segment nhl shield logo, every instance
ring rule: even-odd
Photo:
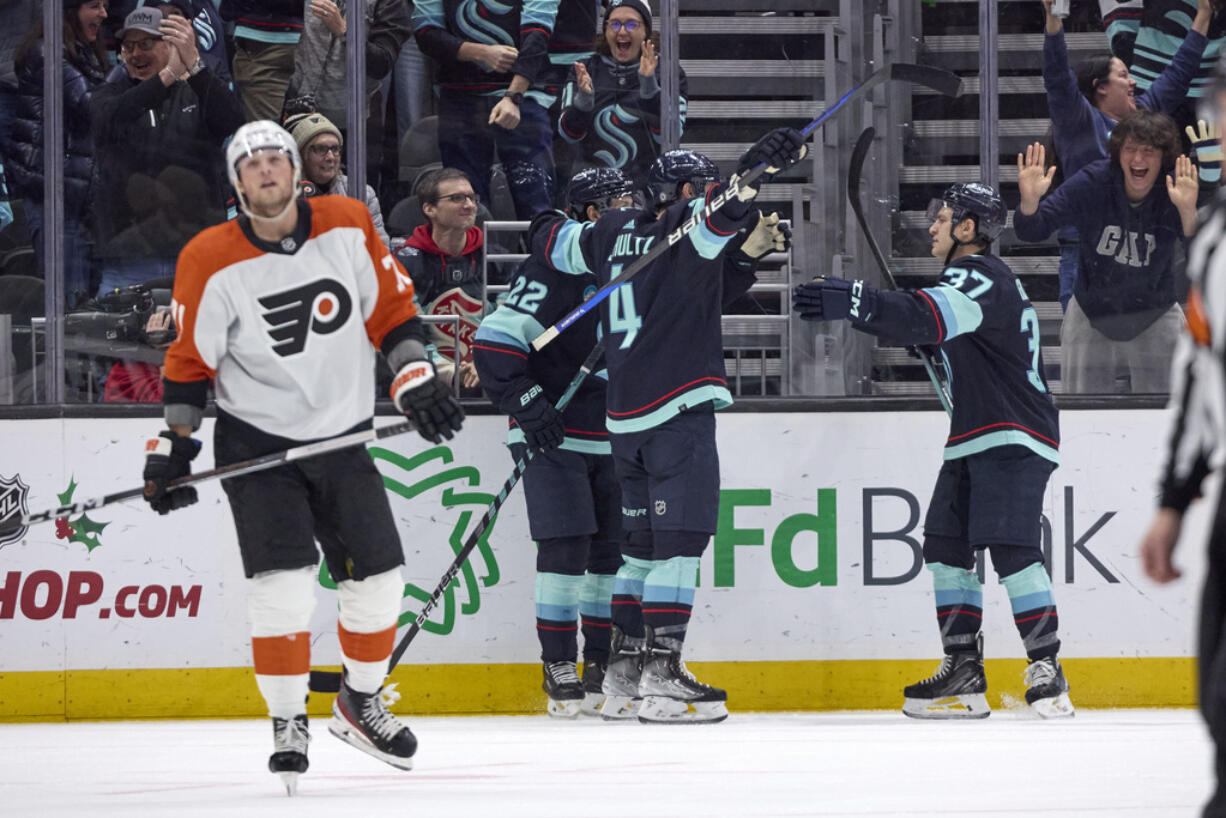
[[[19,474],[15,474],[11,479],[0,476],[0,528],[6,527],[2,524],[17,520],[28,513],[28,505],[27,501],[29,488],[21,479]],[[19,540],[23,537],[28,530],[28,526],[23,526],[0,537],[0,547]]]
[[[666,502],[663,500],[656,500],[654,504],[654,511],[657,516],[664,516],[667,511]]]

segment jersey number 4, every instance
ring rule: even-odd
[[[625,337],[619,347],[621,349],[628,349],[634,341],[642,324],[642,319],[636,312],[633,287],[633,282],[626,282],[613,290],[609,297],[609,334],[624,333]],[[611,267],[611,279],[620,274],[622,265],[618,264]]]

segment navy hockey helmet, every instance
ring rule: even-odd
[[[699,192],[703,191],[708,183],[721,181],[721,177],[717,166],[707,157],[699,153],[687,150],[672,150],[661,154],[651,166],[648,176],[648,188],[654,204],[659,207],[670,204],[678,199],[681,185],[690,181]]]
[[[591,167],[576,173],[570,180],[567,190],[567,202],[573,217],[579,220],[586,220],[586,209],[588,204],[595,205],[601,214],[609,208],[610,201],[614,199],[633,196],[635,192],[635,185],[620,169],[609,167]]]
[[[968,218],[973,218],[976,229],[976,240],[989,243],[998,238],[1005,226],[1007,218],[1007,210],[998,192],[991,186],[977,182],[953,184],[946,189],[941,198],[932,200],[929,205],[928,218],[934,222],[942,209],[948,206],[951,210],[952,224],[956,225]]]

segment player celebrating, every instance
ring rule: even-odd
[[[905,688],[904,714],[918,718],[981,718],[989,715],[982,652],[982,586],[975,571],[975,550],[986,549],[1009,596],[1016,624],[1030,662],[1026,672],[1026,701],[1042,717],[1072,716],[1073,710],[1058,655],[1057,611],[1040,547],[1040,517],[1045,486],[1058,461],[1058,415],[1048,390],[1040,354],[1039,321],[1019,279],[1002,260],[987,251],[1005,226],[1006,210],[996,190],[981,183],[954,184],[930,206],[932,254],[946,263],[939,285],[912,292],[879,291],[859,281],[819,278],[794,288],[794,308],[805,320],[851,320],[855,328],[904,344],[940,346],[952,388],[951,430],[925,522],[924,559],[934,579],[937,615],[945,656],[935,676]]]
[[[724,373],[720,310],[723,293],[723,252],[739,229],[756,225],[758,215],[748,204],[757,191],[750,187],[699,223],[668,252],[612,292],[600,309],[609,375],[606,421],[622,495],[623,523],[628,532],[617,587],[632,583],[641,586],[642,636],[614,625],[611,658],[603,689],[611,697],[641,696],[639,719],[646,722],[719,721],[727,717],[726,692],[697,681],[682,663],[681,653],[692,608],[698,563],[716,524],[719,480],[713,411],[731,404]],[[725,189],[717,184],[702,198],[674,203],[656,217],[634,210],[607,211],[595,224],[579,224],[546,212],[533,221],[532,248],[559,271],[581,275],[594,274],[603,285],[699,212]],[[802,134],[782,127],[762,138],[740,160],[743,171],[763,163],[773,172],[789,168],[804,154]]]
[[[520,461],[528,448],[539,452],[522,473],[531,534],[538,544],[535,600],[549,715],[570,718],[582,712],[597,716],[605,698],[601,687],[609,657],[610,607],[615,573],[621,564],[621,498],[613,468],[608,433],[604,428],[605,372],[586,379],[561,414],[554,407],[596,342],[596,315],[590,314],[558,340],[536,353],[530,342],[580,304],[595,288],[595,276],[571,276],[555,270],[534,254],[518,269],[506,301],[478,327],[473,357],[483,388],[492,402],[512,418],[508,444],[514,459]],[[616,168],[592,168],[578,173],[567,186],[572,216],[586,222],[595,222],[603,212],[632,205],[633,183]],[[584,636],[582,681],[576,672],[578,616]]]
[[[178,258],[172,307],[179,336],[166,355],[164,409],[168,429],[149,442],[144,473],[146,500],[161,514],[196,502],[195,488],[168,489],[169,481],[187,474],[201,444],[189,436],[199,427],[211,380],[216,394],[215,459],[219,466],[372,426],[376,347],[385,353],[393,371],[392,400],[413,419],[422,435],[435,443],[459,430],[464,413],[426,359],[423,325],[414,306],[412,282],[379,239],[364,204],[343,196],[296,199],[302,164],[292,137],[270,120],[240,126],[227,149],[226,162],[244,217],[205,230],[188,243]],[[364,448],[351,448],[221,482],[231,505],[248,588],[256,682],[272,716],[275,750],[268,763],[293,795],[299,774],[307,770],[308,721],[305,711],[318,539],[337,588],[344,679],[328,729],[344,741],[398,768],[411,769],[417,742],[410,729],[389,713],[380,694],[392,650],[403,591],[401,546],[379,474]]]

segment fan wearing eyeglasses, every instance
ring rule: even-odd
[[[562,109],[556,130],[563,139],[578,146],[585,166],[621,168],[641,188],[645,187],[648,171],[661,151],[661,86],[659,76],[659,36],[652,30],[652,13],[648,0],[611,0],[605,14],[602,32],[594,44],[596,53],[588,59],[574,63],[561,100]],[[679,73],[679,112],[684,126],[688,81],[682,69]]]
[[[343,145],[342,133],[331,120],[318,113],[307,113],[293,116],[286,120],[284,126],[294,139],[303,160],[303,180],[311,182],[317,189],[316,195],[349,195],[349,183],[347,175],[341,172]],[[368,184],[364,198],[378,234],[385,245],[390,245],[389,236],[385,228],[380,203],[373,187]]]

